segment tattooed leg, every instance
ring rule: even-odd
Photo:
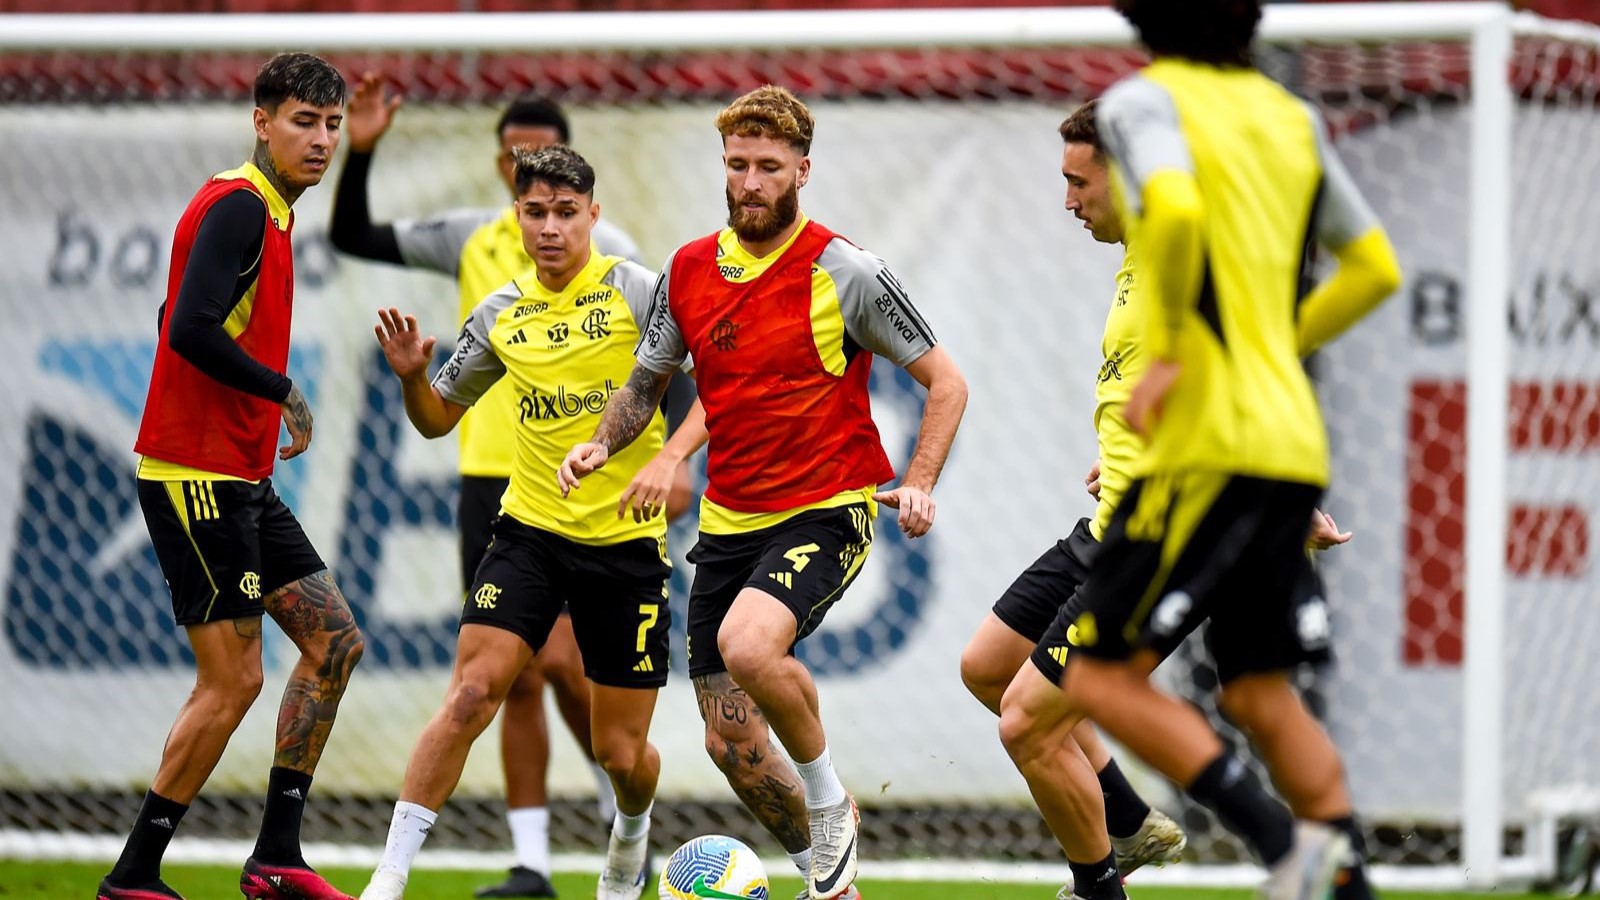
[[[280,707],[274,765],[312,775],[329,736],[337,710],[351,672],[363,653],[364,643],[347,602],[326,569],[276,590],[263,601],[268,612],[300,650],[300,658],[291,672]]]
[[[163,797],[184,804],[191,803],[215,767],[236,728],[258,695],[262,684],[260,616],[249,617],[188,626],[186,631],[197,661],[196,683],[172,726],[151,789]]]
[[[707,751],[724,775],[738,797],[787,852],[794,853],[807,849],[811,843],[803,784],[791,763],[771,746],[768,721],[754,702],[726,672],[694,678],[697,701],[705,727]]]

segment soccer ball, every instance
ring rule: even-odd
[[[736,839],[720,835],[707,835],[695,838],[674,851],[663,868],[659,883],[659,897],[663,900],[698,900],[702,898],[721,898],[725,900],[768,900],[769,888],[767,875],[761,862],[754,851]]]

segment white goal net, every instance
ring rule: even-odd
[[[1063,211],[1057,123],[1143,61],[1110,10],[988,12],[275,18],[56,21],[24,17],[0,30],[0,303],[14,379],[0,403],[0,835],[42,853],[68,835],[121,835],[193,675],[134,497],[132,445],[150,368],[174,222],[200,181],[249,155],[249,87],[256,65],[283,45],[323,51],[350,77],[379,70],[408,98],[374,160],[371,198],[379,221],[506,202],[492,166],[498,110],[526,91],[561,101],[573,121],[573,144],[596,165],[604,215],[633,234],[650,265],[725,218],[713,114],[728,98],[767,81],[793,87],[818,117],[806,211],[887,260],[971,381],[971,406],[942,485],[938,529],[914,544],[886,526],[864,575],[801,654],[818,674],[834,758],[862,805],[866,857],[1059,861],[996,737],[996,723],[962,688],[957,661],[967,637],[1014,575],[1091,508],[1080,481],[1093,458],[1092,386],[1119,249],[1093,243]],[[1339,744],[1377,862],[1495,879],[1543,874],[1600,785],[1600,536],[1600,132],[1600,58],[1591,32],[1512,17],[1493,4],[1270,8],[1261,66],[1324,111],[1344,159],[1390,229],[1407,277],[1387,306],[1312,361],[1331,430],[1335,478],[1326,506],[1356,540],[1324,556],[1338,662],[1304,683]],[[443,695],[460,601],[454,531],[455,444],[415,436],[370,334],[378,305],[414,310],[435,335],[455,334],[456,290],[449,280],[339,256],[326,237],[339,160],[296,206],[297,310],[291,372],[317,412],[316,444],[274,477],[356,608],[369,642],[318,775],[307,839],[377,847],[413,740]],[[771,846],[706,757],[689,682],[680,670],[660,699],[653,736],[663,753],[662,843],[715,829]],[[272,753],[273,687],[295,650],[269,626],[266,692],[232,742],[185,832],[249,836]],[[432,846],[510,847],[501,818],[498,740],[482,738]],[[593,784],[568,736],[556,734],[551,777],[557,849],[592,849],[603,832],[584,798]],[[921,400],[911,380],[882,363],[874,372],[874,413],[897,464],[908,458]],[[1191,866],[1246,858],[1209,816],[1142,771],[1136,783],[1191,830]],[[1184,653],[1161,676],[1201,703],[1214,683],[1201,653]],[[673,601],[680,632],[688,568],[679,565]],[[692,522],[671,535],[679,560],[694,540]]]

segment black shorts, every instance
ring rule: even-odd
[[[181,626],[263,615],[263,597],[293,582],[327,567],[267,478],[257,483],[229,480],[168,482],[139,479],[136,492],[162,570],[171,592],[175,620]]]
[[[1091,532],[1089,519],[1083,518],[1068,537],[1058,541],[1020,574],[993,606],[992,611],[998,619],[1014,631],[1035,643],[1041,640],[1063,606],[1070,600],[1087,577],[1100,545]]]
[[[782,601],[796,617],[797,629],[795,644],[816,630],[831,607],[858,574],[870,550],[873,537],[873,516],[864,502],[840,507],[807,511],[767,528],[742,534],[716,535],[702,533],[686,559],[696,566],[688,607],[687,648],[691,678],[727,671],[718,644],[718,631],[738,595],[746,586],[758,589]]]
[[[1130,487],[1114,514],[1091,575],[1080,591],[1083,609],[1075,619],[1076,649],[1091,657],[1121,661],[1142,648],[1167,656],[1200,624],[1209,620],[1206,643],[1223,684],[1245,674],[1273,672],[1330,659],[1328,608],[1305,546],[1311,516],[1323,490],[1313,485],[1208,472],[1189,472],[1141,478]]]
[[[568,608],[587,677],[600,685],[630,688],[659,688],[667,682],[671,614],[667,602],[667,580],[672,568],[665,555],[665,539],[643,538],[605,546],[589,546],[525,524],[509,516],[500,516],[494,524],[493,539],[464,598],[461,623],[488,625],[516,633],[536,652],[543,646],[557,617]]]
[[[502,499],[509,482],[508,478],[463,475],[460,480],[460,492],[457,512],[461,566],[461,576],[463,588],[470,586],[493,536],[493,524],[500,511]]]

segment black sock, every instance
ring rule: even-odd
[[[283,866],[305,866],[300,847],[300,829],[306,799],[312,783],[312,775],[281,767],[273,767],[270,771],[266,802],[259,836],[253,855],[258,862]]]
[[[1250,777],[1243,763],[1225,751],[1208,765],[1186,790],[1190,796],[1217,814],[1225,826],[1247,842],[1265,865],[1270,867],[1288,854],[1293,845],[1294,820],[1289,810],[1282,804],[1268,795],[1259,782]]]
[[[1336,877],[1333,896],[1335,900],[1375,900],[1375,896],[1365,874],[1366,849],[1363,835],[1352,815],[1328,821],[1326,824],[1346,835],[1350,840],[1352,851],[1351,864],[1341,869]]]
[[[1132,837],[1142,826],[1151,809],[1136,792],[1120,770],[1117,761],[1113,759],[1096,775],[1105,799],[1106,823],[1110,836],[1120,838]]]
[[[1069,864],[1074,880],[1074,896],[1092,900],[1121,900],[1125,895],[1112,853],[1100,861],[1092,863],[1080,863],[1069,860]]]
[[[138,887],[158,879],[163,856],[172,837],[188,806],[155,794],[153,790],[146,793],[132,830],[120,856],[108,877],[109,882],[122,887]]]

